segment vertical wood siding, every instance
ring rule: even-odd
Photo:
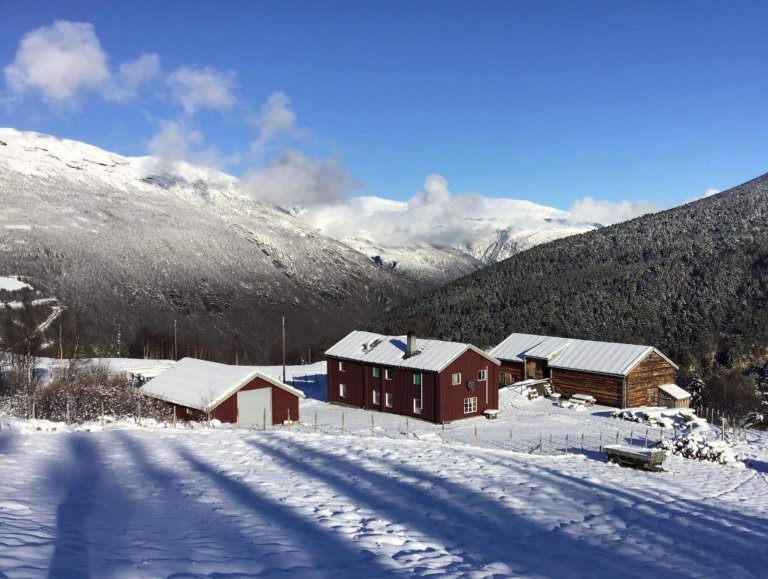
[[[486,408],[498,409],[499,366],[471,350],[466,352],[441,373],[423,371],[365,364],[358,362],[346,361],[346,372],[339,371],[339,359],[328,357],[327,373],[328,397],[329,402],[411,417],[437,423],[480,415]],[[470,395],[478,397],[478,409],[475,413],[464,414],[464,399]],[[453,372],[462,372],[462,386],[454,386],[450,383]],[[414,401],[422,396],[422,413],[414,413]],[[340,398],[339,392],[339,383],[347,384],[347,398]],[[477,378],[480,369],[487,370],[487,381],[480,383]],[[465,385],[472,379],[477,383],[475,392],[470,394]],[[380,404],[374,405],[373,399],[373,390],[380,390]],[[392,394],[392,408],[386,406],[387,394]],[[414,384],[414,375],[421,375],[422,385]],[[373,367],[380,369],[379,379],[373,376]],[[386,370],[392,370],[392,380],[385,379]],[[486,402],[486,383],[489,397]]]
[[[274,386],[262,378],[257,377],[238,391],[243,391],[267,388],[271,389],[272,411],[272,421],[274,425],[280,424],[287,420],[290,411],[290,419],[294,421],[299,420],[299,397]],[[212,411],[212,417],[218,419],[223,422],[236,424],[238,419],[237,392],[235,392]]]
[[[494,363],[472,350],[468,350],[453,362],[440,374],[439,407],[438,422],[447,422],[480,415],[487,409],[498,409],[499,372],[500,366]],[[477,412],[464,414],[464,399],[477,396]],[[461,385],[452,385],[452,377],[453,373],[462,373]],[[486,381],[482,382],[477,379],[479,370],[487,370]],[[475,390],[468,389],[468,384],[471,380],[475,382]]]

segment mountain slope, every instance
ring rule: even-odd
[[[513,331],[654,344],[683,366],[691,364],[705,370],[715,362],[728,366],[761,361],[768,356],[768,174],[730,190],[680,207],[539,246],[441,288],[385,313],[374,326],[384,332],[414,329],[422,334],[449,339],[466,340],[485,346],[494,344]]]
[[[354,327],[397,299],[414,294],[419,286],[376,266],[365,256],[318,233],[284,211],[239,194],[235,178],[180,163],[166,166],[151,158],[124,158],[87,145],[37,134],[2,128],[0,140],[0,275],[21,276],[43,294],[56,297],[72,316],[80,319],[79,340],[114,344],[120,332],[123,344],[140,348],[164,344],[167,356],[175,319],[178,324],[179,354],[186,348],[206,350],[227,361],[239,350],[259,360],[279,357],[280,316],[286,316],[289,351],[297,351],[330,335]]]

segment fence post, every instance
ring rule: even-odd
[[[617,430],[616,437],[616,444],[618,444],[619,440],[619,433]]]
[[[602,434],[602,430],[599,434],[599,452],[603,452]]]
[[[177,425],[177,408],[175,404],[173,406],[173,428],[176,429]],[[238,413],[238,429],[239,427],[239,411]]]
[[[70,421],[70,407],[69,398],[67,398],[66,401],[66,423],[68,424]]]
[[[317,413],[316,411],[314,414],[314,432],[317,433],[318,428]]]
[[[445,442],[445,424],[443,421],[441,431],[441,442],[444,446]]]
[[[582,433],[581,436],[581,450],[583,453],[584,449],[584,433]]]
[[[263,411],[263,415],[262,430],[265,431],[266,429],[266,410],[264,407]]]
[[[344,423],[345,417],[344,419],[344,414],[342,411],[341,418],[341,435],[345,434],[344,433]]]
[[[477,429],[477,425],[474,425],[474,446],[478,446],[478,440]]]
[[[375,435],[374,428],[375,430],[374,421],[374,417],[372,413],[371,415],[371,437],[374,438],[375,436]]]
[[[102,398],[101,403],[101,426],[103,427],[105,426],[104,407],[104,402]]]
[[[410,418],[406,417],[406,439],[409,439],[410,430],[409,423],[409,419]]]
[[[137,401],[137,411],[138,423],[140,426],[141,418],[141,399],[140,397]]]
[[[630,433],[630,446],[633,446],[633,428],[631,428]]]
[[[32,402],[32,418],[33,420],[36,419],[36,409],[35,402]]]
[[[542,434],[540,431],[539,443],[539,447],[540,455],[544,454],[543,453],[543,445]]]
[[[569,447],[568,440],[568,434],[566,434],[565,437],[565,453],[567,456],[568,452],[568,445]]]
[[[648,441],[649,431],[647,427],[646,429],[645,444],[645,448],[649,447],[648,446]]]

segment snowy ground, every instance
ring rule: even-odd
[[[557,408],[544,400],[531,402],[502,391],[502,417],[496,421],[476,419],[446,426],[444,444],[442,427],[397,417],[323,404],[318,385],[313,399],[302,401],[302,424],[267,430],[141,428],[127,423],[94,432],[73,432],[71,428],[22,434],[18,424],[7,421],[0,435],[0,577],[241,577],[248,576],[325,577],[432,576],[477,577],[709,577],[764,577],[768,558],[768,437],[751,431],[736,447],[751,459],[748,467],[736,468],[669,457],[664,472],[648,473],[605,464],[596,444],[620,439],[644,446],[646,428],[609,417],[606,408],[581,412]],[[294,370],[290,377],[313,385],[313,380]],[[662,433],[651,429],[649,439]]]

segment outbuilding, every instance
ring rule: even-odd
[[[664,384],[659,386],[659,398],[658,402],[659,406],[663,406],[669,408],[688,408],[690,404],[691,394],[676,384]]]
[[[659,404],[660,385],[674,383],[678,366],[657,349],[651,346],[582,340],[557,337],[522,334],[511,334],[489,353],[501,361],[500,383],[507,384],[526,379],[549,379],[554,391],[563,395],[585,394],[594,397],[598,403],[618,407],[655,406]]]
[[[304,393],[250,366],[234,366],[190,358],[183,358],[166,371],[146,383],[140,390],[144,395],[165,401],[173,407],[176,416],[181,419],[193,419],[202,415],[225,422],[244,426],[268,426],[299,419],[299,400],[305,398]]]
[[[404,336],[390,336],[361,331],[353,331],[325,352],[327,360],[328,401],[332,403],[397,414],[439,423],[482,415],[485,410],[498,410],[498,381],[499,361],[471,344],[417,338],[411,334]]]

